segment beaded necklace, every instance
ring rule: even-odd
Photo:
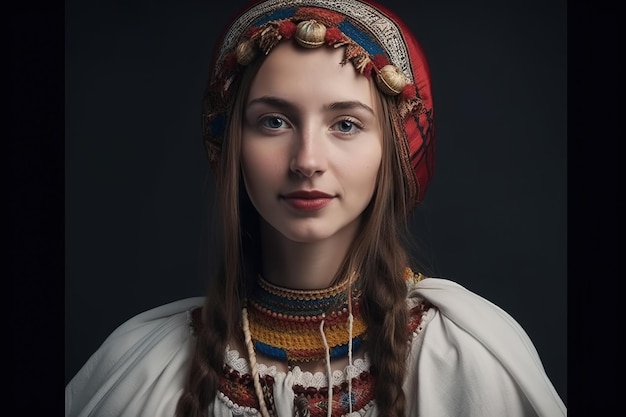
[[[293,290],[276,286],[259,277],[256,286],[242,311],[242,323],[255,390],[258,398],[260,411],[263,417],[275,417],[275,410],[265,402],[266,392],[260,382],[255,349],[261,349],[266,355],[279,359],[287,359],[288,365],[324,359],[329,380],[328,389],[328,397],[330,402],[333,396],[331,364],[331,357],[348,356],[350,368],[352,364],[352,355],[356,343],[360,344],[365,336],[367,326],[360,312],[360,291],[352,288],[354,274],[336,286],[320,290]],[[295,398],[296,416],[307,415],[306,402],[300,402]],[[348,396],[352,399],[352,380],[348,377]],[[327,416],[332,417],[332,405],[327,405]],[[352,401],[349,401],[349,414],[352,414]],[[325,329],[327,322],[329,330]]]
[[[362,345],[366,335],[367,325],[361,313],[360,302],[361,291],[357,289],[352,291],[352,298],[347,295],[349,280],[345,280],[337,285],[326,289],[318,290],[296,290],[279,287],[259,277],[256,286],[247,301],[247,305],[251,338],[256,352],[277,360],[287,361],[288,366],[325,359],[327,352],[332,359],[346,357],[350,346],[350,340],[355,351]],[[319,327],[324,320],[324,333],[328,347],[328,353]],[[351,327],[350,318],[350,306],[353,318]]]
[[[288,300],[285,305],[293,306],[298,304],[295,300],[305,301],[318,300],[328,300],[336,297],[341,303],[326,302],[326,306],[331,308],[329,316],[335,311],[335,315],[343,315],[345,302],[347,302],[348,320],[348,341],[357,339],[352,334],[355,320],[352,314],[353,304],[357,306],[360,300],[360,294],[357,290],[352,294],[352,275],[348,281],[326,290],[312,291],[303,291],[291,290],[277,287],[259,278],[259,286],[262,290],[248,300],[247,304],[265,305],[256,297],[267,292],[278,298],[267,298],[277,300],[284,298]],[[277,417],[271,385],[274,379],[260,378],[251,328],[255,326],[249,321],[248,307],[244,306],[242,313],[242,324],[251,372],[251,377],[258,402],[259,411],[262,417]],[[332,417],[333,407],[333,389],[330,361],[330,347],[327,340],[324,327],[325,323],[329,319],[326,313],[317,314],[324,309],[318,309],[316,314],[308,315],[301,314],[304,309],[299,309],[300,314],[289,314],[283,310],[271,312],[267,307],[263,307],[271,317],[283,319],[285,315],[289,316],[306,317],[294,319],[298,323],[308,323],[312,321],[305,318],[316,316],[319,323],[319,331],[326,354],[325,358],[327,375],[329,379],[325,403],[327,417]],[[411,307],[408,329],[414,338],[421,331],[424,324],[423,320],[430,308],[427,302],[422,300]],[[294,403],[295,417],[310,417],[308,394],[308,388],[301,392],[295,392]],[[347,393],[341,388],[337,400],[348,406],[345,415],[351,416],[353,412],[353,378],[347,377]],[[406,268],[404,278],[408,288],[412,288],[425,277],[420,273],[415,274],[410,268]],[[360,404],[358,409],[361,414],[371,406],[371,392],[365,396],[370,402],[366,404]],[[352,368],[352,344],[348,342],[348,351],[349,367]],[[362,320],[359,308],[354,308],[358,317]],[[332,309],[336,305],[342,305],[341,309]],[[355,382],[360,385],[364,380],[360,379]],[[344,293],[343,299],[339,296]]]

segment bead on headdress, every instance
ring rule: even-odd
[[[321,46],[325,43],[326,26],[312,19],[299,22],[296,27],[295,40],[302,46],[306,48],[315,48]]]

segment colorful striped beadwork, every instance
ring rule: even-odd
[[[324,346],[324,341],[320,333],[320,323],[324,319],[324,332],[330,351],[330,357],[334,359],[348,356],[349,351],[350,337],[348,300],[347,296],[348,280],[327,289],[310,291],[294,290],[278,287],[259,277],[258,282],[247,302],[251,337],[256,351],[266,356],[291,363],[301,363],[321,360],[325,358],[327,352]],[[361,313],[360,302],[360,290],[352,289],[352,346],[353,352],[362,345],[366,337],[367,325]]]

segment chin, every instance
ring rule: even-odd
[[[297,243],[303,243],[303,244],[319,242],[328,239],[333,234],[323,233],[319,230],[311,231],[295,231],[291,230],[289,231],[280,232],[286,239]]]
[[[356,223],[351,222],[346,225],[342,224],[329,224],[328,218],[318,222],[309,222],[305,224],[293,225],[293,227],[285,227],[278,230],[284,238],[294,242],[306,244],[336,240],[337,242],[341,241],[352,240],[356,232]]]

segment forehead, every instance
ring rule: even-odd
[[[353,101],[358,99],[372,108],[374,89],[368,78],[358,73],[350,63],[343,64],[344,48],[323,47],[312,49],[303,48],[290,41],[286,41],[278,44],[265,59],[254,78],[248,95],[249,100],[262,96],[280,96],[292,101],[315,102]]]

